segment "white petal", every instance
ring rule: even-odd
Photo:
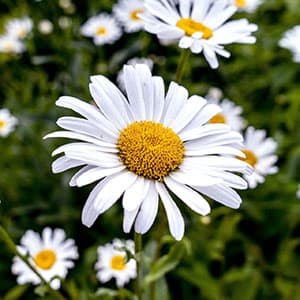
[[[84,165],[85,164],[81,161],[76,160],[65,157],[67,156],[63,156],[56,159],[56,160],[52,162],[52,172],[55,173],[60,173],[70,169],[73,168]]]
[[[130,211],[124,210],[123,225],[123,229],[125,233],[129,233],[136,218],[136,216],[139,210],[139,207],[132,211]]]

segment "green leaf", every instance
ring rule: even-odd
[[[4,297],[3,300],[14,300],[21,299],[21,298],[26,291],[30,285],[26,284],[27,285],[19,285],[9,290]]]

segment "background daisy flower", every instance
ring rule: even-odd
[[[37,233],[31,230],[26,231],[26,232],[21,239],[20,246],[17,246],[18,251],[23,255],[30,255],[29,259],[31,263],[45,280],[50,283],[50,286],[54,289],[58,289],[60,286],[60,279],[56,278],[52,278],[56,276],[61,278],[65,278],[69,269],[74,266],[73,260],[78,258],[77,248],[73,239],[67,239],[64,230],[60,229],[52,229],[45,227],[41,236]],[[32,283],[35,285],[41,284],[40,278],[18,257],[14,257],[12,267],[12,273],[16,275],[18,284]]]
[[[82,25],[81,30],[82,35],[88,37],[92,37],[94,42],[96,45],[109,44],[113,43],[121,37],[122,32],[114,17],[106,13],[102,13],[89,19]]]
[[[254,12],[257,8],[262,2],[262,0],[231,0],[233,5],[234,5],[239,9],[237,10],[244,11],[250,13]]]
[[[285,32],[282,38],[281,40],[280,38],[279,45],[280,47],[288,49],[292,52],[293,56],[293,61],[299,63],[300,61],[300,25],[298,25]]]
[[[0,37],[0,52],[10,54],[19,54],[25,51],[25,46],[22,41],[21,41],[13,36],[9,35],[3,35],[1,36]]]
[[[33,24],[32,20],[28,17],[22,17],[24,18],[16,19],[12,19],[7,22],[5,27],[6,29],[6,33],[9,35],[18,39],[23,39],[27,37],[28,35],[32,30]]]
[[[143,13],[144,12],[143,1],[141,0],[119,0],[117,4],[115,4],[113,8],[113,12],[116,17],[118,20],[124,27],[125,32],[129,33],[136,32],[142,29],[143,29],[143,22],[139,15]]]
[[[225,124],[205,124],[221,110],[217,105],[207,105],[206,100],[198,96],[189,96],[186,88],[172,82],[166,95],[162,77],[153,77],[147,65],[124,66],[124,79],[128,100],[113,83],[101,75],[91,77],[90,91],[98,108],[72,97],[62,97],[55,103],[59,106],[69,108],[80,114],[85,118],[62,117],[56,123],[66,131],[53,132],[44,138],[59,137],[75,139],[81,141],[64,145],[54,151],[52,155],[64,154],[52,163],[53,172],[58,173],[74,167],[83,166],[70,181],[70,186],[82,186],[101,180],[90,193],[82,213],[82,222],[89,227],[94,223],[97,217],[108,209],[122,196],[122,203],[124,210],[123,229],[128,233],[135,222],[135,232],[143,234],[149,230],[153,223],[158,211],[159,195],[166,212],[170,230],[175,239],[180,240],[184,233],[184,220],[177,206],[170,195],[169,189],[194,211],[202,215],[207,215],[210,211],[210,206],[202,195],[206,195],[219,202],[233,208],[238,208],[241,202],[240,196],[231,188],[243,189],[247,188],[247,183],[233,172],[250,173],[252,167],[237,158],[221,157],[226,154],[244,156],[236,147],[242,146],[242,137],[239,133],[231,131]]]
[[[137,275],[137,268],[135,259],[131,258],[128,258],[124,249],[125,247],[133,256],[135,252],[134,247],[134,243],[131,239],[124,242],[118,239],[114,239],[112,244],[108,243],[103,246],[99,246],[97,250],[98,255],[98,259],[95,265],[95,268],[97,272],[97,277],[100,282],[106,283],[112,278],[116,278],[116,283],[119,288],[124,286],[130,279],[134,279]]]
[[[172,41],[177,39],[180,48],[188,49],[197,54],[202,52],[209,64],[213,69],[219,66],[216,54],[229,58],[230,53],[224,49],[224,45],[235,43],[255,43],[256,39],[250,34],[257,30],[257,25],[251,24],[245,19],[236,20],[225,23],[237,10],[235,6],[224,0],[214,0],[200,1],[192,0],[188,1],[184,0],[174,1],[152,0],[145,0],[145,13],[141,16],[145,24],[145,30],[151,33],[156,34],[159,39]]]
[[[248,182],[250,188],[255,188],[259,183],[263,183],[265,180],[265,176],[269,174],[274,174],[278,172],[278,168],[274,165],[278,158],[274,153],[277,148],[277,143],[271,138],[266,138],[266,130],[257,130],[253,127],[249,126],[246,131],[244,143],[245,147],[242,151],[246,156],[245,158],[239,158],[250,164],[254,169],[253,173],[250,175],[245,173],[244,177]]]
[[[18,124],[18,120],[16,117],[12,116],[9,110],[7,109],[0,109],[0,135],[1,137],[5,137],[9,135],[14,129],[17,124]]]

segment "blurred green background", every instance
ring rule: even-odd
[[[256,45],[232,45],[227,48],[233,53],[230,59],[220,58],[220,68],[212,71],[201,55],[191,55],[182,84],[193,94],[205,95],[211,86],[222,88],[225,96],[244,108],[243,117],[254,127],[264,129],[278,142],[279,173],[268,177],[265,183],[252,190],[240,192],[243,202],[241,209],[234,211],[212,202],[213,209],[209,219],[203,219],[185,207],[180,207],[186,219],[186,237],[191,243],[191,251],[158,287],[158,292],[165,296],[157,299],[250,300],[259,299],[282,300],[300,300],[300,200],[296,198],[297,185],[300,181],[300,64],[293,63],[290,51],[278,47],[278,41],[284,32],[300,22],[300,6],[298,0],[266,0],[254,14],[236,13],[235,18],[245,17],[259,26]],[[101,286],[114,287],[114,282],[104,285],[97,282],[94,270],[97,246],[116,238],[133,238],[133,234],[125,235],[122,231],[122,205],[116,205],[98,219],[95,225],[90,229],[85,228],[80,221],[81,210],[92,186],[84,188],[70,188],[67,183],[74,171],[54,176],[51,171],[51,153],[63,140],[42,140],[44,135],[57,129],[55,119],[72,112],[54,106],[59,95],[71,95],[87,101],[91,100],[88,89],[89,75],[103,74],[114,80],[125,62],[132,57],[151,57],[154,62],[154,73],[163,77],[168,84],[173,79],[179,56],[178,46],[162,47],[153,35],[143,32],[123,35],[121,39],[112,45],[95,46],[92,41],[80,35],[80,26],[91,16],[104,11],[110,12],[115,1],[106,0],[72,1],[73,9],[62,8],[62,1],[0,0],[0,33],[9,18],[28,16],[33,19],[34,29],[26,40],[27,52],[18,56],[0,55],[0,108],[8,108],[19,120],[19,126],[6,138],[0,138],[1,151],[0,160],[0,222],[17,242],[28,228],[40,232],[46,226],[65,228],[69,237],[75,238],[81,257],[69,274],[64,287],[73,299],[97,299],[89,296]],[[16,281],[10,270],[12,257],[4,245],[0,243],[0,299],[35,299],[32,286],[17,287]],[[46,35],[38,31],[38,24],[43,18],[53,22],[53,32]],[[151,241],[156,238],[157,221],[148,234],[144,235],[144,243],[151,252]],[[68,28],[60,28],[61,17],[66,17],[70,24]],[[162,249],[162,253],[166,253],[170,247],[166,244]],[[166,235],[169,229],[165,226]]]

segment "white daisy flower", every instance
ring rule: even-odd
[[[135,259],[131,258],[127,258],[127,255],[125,249],[134,255],[134,243],[131,239],[124,242],[118,239],[114,239],[112,244],[108,243],[103,246],[98,247],[97,251],[98,255],[98,259],[95,265],[95,268],[97,272],[97,277],[100,282],[106,283],[112,278],[116,278],[116,283],[119,288],[124,286],[130,279],[134,279],[137,275],[136,267],[136,263]]]
[[[1,137],[5,137],[9,135],[14,129],[17,124],[18,124],[18,120],[16,117],[12,116],[9,110],[7,109],[0,109],[0,135]]]
[[[97,217],[111,207],[122,196],[122,203],[124,210],[123,230],[129,233],[134,223],[136,232],[143,234],[151,228],[158,211],[159,196],[165,209],[171,234],[179,241],[184,235],[184,220],[177,206],[171,197],[169,189],[194,211],[202,215],[207,215],[210,211],[210,206],[201,194],[206,195],[219,202],[233,208],[239,208],[241,201],[240,197],[232,188],[243,189],[247,188],[247,182],[232,172],[250,173],[253,169],[246,163],[234,157],[221,157],[225,154],[244,155],[236,148],[242,146],[242,137],[239,133],[231,131],[225,124],[205,124],[221,110],[217,105],[206,105],[206,100],[196,95],[189,97],[188,90],[172,81],[166,96],[162,77],[152,76],[148,67],[144,65],[129,66],[124,65],[124,77],[127,99],[113,83],[101,75],[91,77],[90,92],[98,108],[72,97],[62,97],[55,103],[59,106],[69,108],[80,114],[85,118],[62,117],[56,123],[67,131],[58,131],[45,136],[54,138],[59,137],[75,139],[81,141],[64,145],[54,151],[52,155],[65,154],[53,162],[53,172],[58,173],[74,167],[83,166],[70,181],[70,186],[82,186],[101,180],[91,192],[83,209],[81,222],[90,228]]]
[[[293,56],[293,61],[299,63],[300,63],[300,25],[298,25],[285,32],[282,38],[279,42],[279,46],[283,48],[289,49],[292,52]]]
[[[0,36],[0,52],[10,54],[19,54],[25,51],[25,45],[19,40],[13,36],[9,35],[4,35]]]
[[[180,48],[189,48],[194,53],[199,53],[203,52],[204,56],[212,68],[216,68],[219,66],[216,54],[229,58],[230,53],[224,49],[224,45],[235,43],[255,43],[256,39],[250,34],[257,30],[257,25],[251,24],[245,19],[236,20],[225,23],[236,11],[237,9],[234,5],[230,5],[228,1],[222,0],[208,0],[204,1],[190,0],[145,0],[145,4],[146,12],[141,16],[145,24],[145,30],[151,33],[156,34],[159,39],[168,40],[178,40]]]
[[[208,104],[215,104],[220,106],[221,110],[221,112],[211,118],[208,122],[209,123],[214,124],[218,124],[222,123],[228,125],[231,129],[239,132],[243,129],[245,125],[245,121],[244,120],[241,116],[243,110],[242,107],[236,105],[231,101],[227,99],[223,99],[221,100],[215,90],[210,90],[206,98],[208,102]]]
[[[261,0],[230,0],[234,6],[235,5],[238,9],[238,10],[243,11],[250,13],[254,12],[257,8],[258,6],[262,4],[263,1]]]
[[[47,35],[51,33],[52,33],[53,29],[53,24],[50,20],[44,19],[42,20],[40,20],[38,24],[38,29],[40,33]]]
[[[85,22],[81,28],[81,32],[83,36],[92,37],[96,45],[111,44],[120,38],[122,34],[122,32],[114,17],[113,17],[106,13],[102,13],[91,18]]]
[[[298,184],[298,189],[296,193],[297,198],[299,198],[300,200],[300,184]]]
[[[144,0],[119,0],[117,4],[114,5],[113,10],[113,11],[115,15],[118,20],[124,27],[125,32],[129,33],[136,32],[142,29],[143,29],[143,22],[139,15],[143,13],[144,12],[143,1]]]
[[[78,258],[78,253],[77,248],[73,239],[67,239],[64,230],[60,229],[51,229],[47,227],[43,229],[42,236],[31,230],[26,231],[20,241],[21,245],[16,247],[22,255],[29,255],[29,259],[31,263],[39,273],[50,285],[54,289],[58,289],[60,286],[60,279],[58,278],[52,279],[55,277],[65,278],[69,269],[75,266],[73,260]],[[18,256],[13,258],[12,273],[18,276],[17,279],[18,284],[32,283],[36,285],[42,284],[40,279]]]
[[[33,24],[32,20],[28,17],[24,17],[20,19],[12,19],[6,23],[6,26],[5,26],[7,34],[11,36],[19,39],[23,39],[27,37],[28,35],[32,30]]]
[[[263,183],[265,180],[265,176],[269,174],[274,174],[278,172],[278,168],[274,165],[278,158],[274,153],[277,148],[277,143],[271,138],[266,138],[266,130],[257,130],[251,126],[247,128],[245,135],[245,142],[244,140],[245,147],[242,151],[246,157],[240,159],[247,162],[254,168],[254,172],[250,175],[245,173],[244,177],[248,182],[250,188],[255,188],[259,183]]]

